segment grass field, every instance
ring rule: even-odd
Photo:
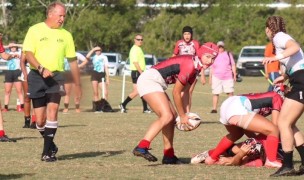
[[[193,165],[189,164],[192,155],[215,146],[222,136],[226,134],[224,126],[219,123],[219,114],[209,114],[211,107],[211,91],[209,85],[202,86],[199,82],[194,92],[192,112],[197,112],[202,117],[203,123],[197,130],[190,132],[175,131],[175,151],[177,156],[187,164],[181,165],[161,165],[161,159],[163,150],[161,136],[157,136],[151,146],[153,148],[152,153],[158,157],[159,161],[150,163],[142,158],[134,157],[131,152],[134,147],[143,136],[149,125],[156,118],[155,114],[142,114],[141,100],[137,98],[128,105],[128,114],[122,114],[118,112],[97,114],[90,112],[91,107],[92,91],[89,76],[82,76],[83,90],[83,97],[81,106],[83,113],[75,113],[74,109],[70,110],[68,114],[59,113],[59,127],[56,136],[55,141],[59,149],[57,156],[59,160],[54,163],[40,162],[43,140],[36,130],[22,128],[24,121],[23,114],[15,111],[16,96],[14,88],[10,105],[11,110],[4,114],[4,124],[7,135],[18,140],[16,143],[0,143],[0,179],[124,179],[246,179],[268,179],[270,174],[274,172],[274,169],[262,168],[229,167],[219,166]],[[268,85],[266,80],[262,77],[244,77],[243,82],[236,84],[236,94],[251,92],[262,92],[266,90]],[[110,104],[118,111],[118,105],[121,101],[122,77],[111,77],[109,99]],[[132,85],[128,76],[126,86],[126,96],[131,90]],[[302,117],[298,123],[300,128],[304,132],[304,122]],[[295,152],[296,169],[299,165],[300,156]],[[2,84],[0,91],[2,104],[4,95]],[[303,179],[303,176],[288,178],[291,179]],[[0,75],[0,81],[3,82],[3,75]],[[227,96],[220,96],[221,101]],[[171,87],[167,92],[171,95]],[[70,107],[74,107],[72,102]]]

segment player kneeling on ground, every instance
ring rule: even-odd
[[[177,164],[181,163],[174,153],[173,142],[175,122],[177,115],[179,115],[183,124],[191,125],[187,119],[191,118],[186,115],[186,107],[182,100],[181,93],[182,91],[189,94],[189,90],[192,84],[201,70],[209,67],[213,62],[218,53],[218,48],[214,43],[208,42],[201,46],[197,53],[197,56],[191,55],[187,55],[172,57],[154,66],[150,69],[142,73],[139,78],[137,84],[139,94],[149,105],[158,117],[149,127],[144,137],[135,148],[133,152],[134,155],[142,157],[149,161],[157,161],[157,158],[149,152],[150,144],[157,135],[162,130],[164,146],[164,155],[162,161],[163,164]],[[174,106],[165,91],[169,84],[175,84],[173,88],[173,92]],[[175,110],[174,105],[175,105],[177,112]]]

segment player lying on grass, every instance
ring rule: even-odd
[[[221,154],[219,160],[215,163],[221,165],[236,166],[245,165],[243,166],[257,167],[262,167],[265,161],[265,157],[264,148],[261,142],[258,141],[254,138],[250,138],[242,142],[233,145],[229,148],[225,152]],[[206,151],[203,152],[198,154],[191,158],[191,164],[196,164],[203,163],[208,156],[215,150],[213,148],[212,150]]]
[[[142,140],[139,143],[133,150],[133,154],[144,158],[149,161],[157,161],[157,158],[149,152],[151,141],[162,131],[164,147],[164,155],[162,161],[163,164],[177,164],[181,163],[175,155],[173,145],[175,121],[177,114],[179,115],[183,124],[189,125],[189,118],[186,114],[186,105],[182,102],[181,92],[187,93],[189,96],[189,90],[202,68],[207,69],[213,62],[218,53],[218,47],[213,43],[208,42],[201,46],[196,56],[190,55],[183,55],[170,58],[154,66],[141,74],[137,82],[138,91],[140,96],[148,103],[157,116],[157,119],[151,124]],[[173,88],[173,92],[174,106],[165,91],[169,84],[175,84]]]
[[[270,92],[253,94],[249,94],[237,96],[233,96],[224,101],[221,106],[220,121],[224,125],[228,132],[228,134],[224,137],[222,139],[212,153],[206,158],[205,163],[209,165],[214,164],[219,160],[219,156],[223,153],[245,134],[246,131],[253,132],[249,137],[254,137],[254,133],[258,133],[267,137],[263,144],[265,149],[266,159],[265,166],[277,168],[281,167],[281,162],[277,161],[277,154],[279,139],[279,131],[277,126],[275,125],[281,109],[283,101],[282,95],[284,91],[283,84],[279,88],[275,88],[279,92]],[[271,114],[273,123],[265,117]]]

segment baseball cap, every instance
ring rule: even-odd
[[[224,47],[225,45],[223,41],[219,41],[218,43],[217,41],[217,46],[221,46]]]

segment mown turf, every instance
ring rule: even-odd
[[[153,142],[151,153],[158,157],[159,161],[151,163],[141,158],[133,156],[131,151],[143,136],[148,126],[156,118],[155,114],[142,114],[141,100],[137,98],[128,105],[129,112],[123,115],[119,112],[97,114],[90,112],[91,106],[92,90],[88,75],[82,77],[83,86],[82,113],[75,113],[74,109],[70,110],[68,114],[59,113],[59,127],[56,136],[55,141],[59,148],[58,161],[54,163],[41,162],[40,158],[43,144],[43,140],[36,130],[22,128],[23,124],[23,114],[15,111],[16,96],[14,89],[10,105],[11,110],[4,114],[6,135],[18,139],[17,143],[0,143],[0,179],[116,179],[238,179],[268,179],[270,174],[274,172],[274,169],[262,168],[228,167],[221,166],[191,165],[189,163],[192,155],[215,146],[222,136],[226,134],[225,127],[218,122],[219,114],[209,114],[211,107],[211,90],[208,84],[203,86],[198,82],[194,94],[192,111],[198,113],[202,117],[203,123],[199,128],[191,132],[183,132],[176,130],[175,137],[175,151],[177,156],[187,164],[181,165],[162,165],[161,161],[163,148],[160,134]],[[242,83],[236,83],[236,93],[261,92],[267,90],[267,81],[262,77],[245,77]],[[117,112],[121,99],[122,77],[111,77],[109,102]],[[125,98],[131,90],[132,84],[127,76],[126,91]],[[298,122],[300,130],[304,131],[303,117]],[[298,168],[300,159],[296,151],[294,159]],[[3,86],[0,87],[1,100],[3,104]],[[304,176],[288,178],[291,179],[302,179]],[[227,97],[224,95],[220,95],[221,101]],[[167,92],[171,95],[171,87]],[[4,81],[1,74],[0,81]]]

